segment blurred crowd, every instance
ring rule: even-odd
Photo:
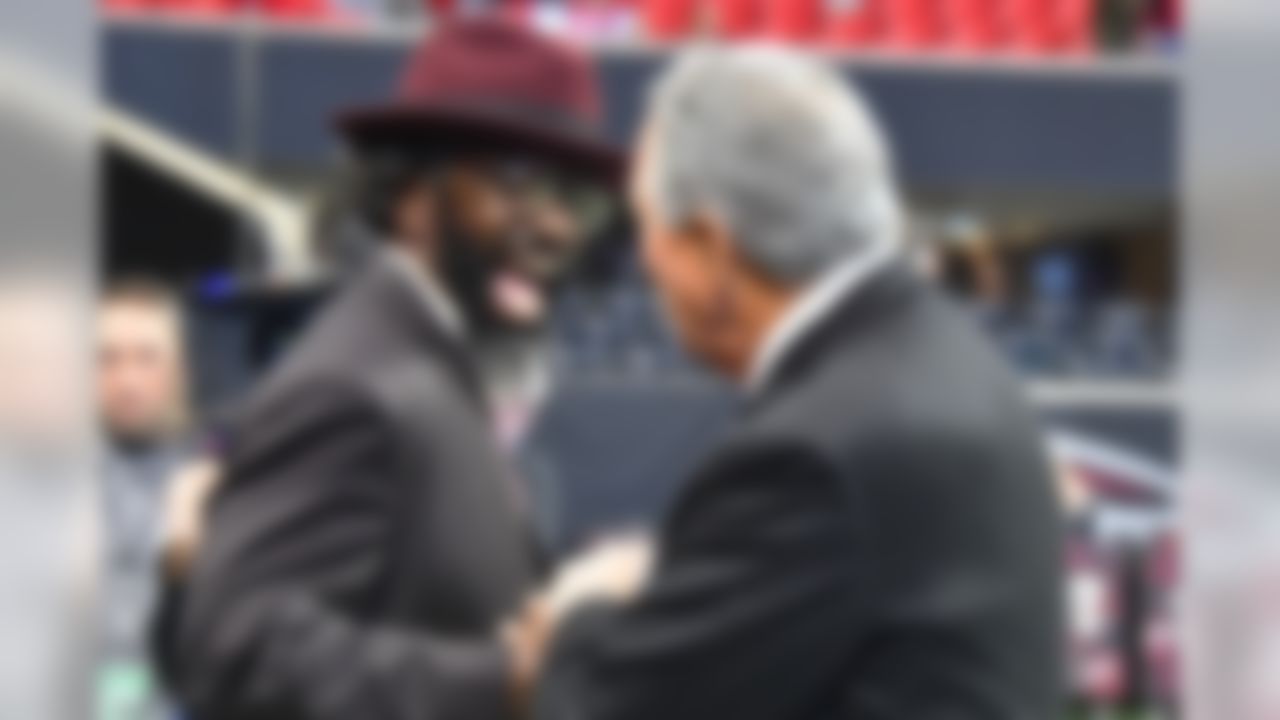
[[[1121,380],[1154,381],[1167,377],[1176,364],[1172,318],[1165,304],[1125,292],[1101,293],[1085,288],[1069,258],[1046,258],[1043,267],[1018,281],[1024,287],[1015,292],[1009,270],[995,251],[978,249],[948,255],[945,260],[929,261],[940,282],[952,290],[1014,366],[1031,378],[1059,380]],[[559,358],[565,370],[601,374],[668,374],[692,369],[665,328],[653,295],[636,266],[623,272],[616,283],[604,288],[576,289],[565,296],[557,325]]]
[[[215,18],[253,11],[273,20],[335,26],[374,27],[409,21],[435,22],[497,9],[543,29],[593,43],[672,43],[702,37],[736,40],[763,38],[808,46],[847,49],[874,48],[903,53],[957,52],[967,54],[1081,55],[1100,51],[1165,50],[1176,48],[1181,33],[1183,0],[100,0],[111,13]]]

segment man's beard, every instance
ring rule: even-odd
[[[524,285],[516,291],[537,296],[526,298],[526,302],[546,303],[551,290],[542,284],[518,274],[496,248],[497,243],[483,243],[471,237],[457,223],[449,222],[447,213],[440,232],[441,243],[438,250],[439,274],[465,317],[472,334],[479,340],[529,339],[542,335],[546,329],[548,314],[544,308],[538,307],[539,317],[526,320],[517,320],[505,314],[500,306],[501,282],[517,282]]]

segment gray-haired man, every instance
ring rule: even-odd
[[[1040,720],[1060,711],[1058,516],[1035,425],[1014,380],[962,315],[905,269],[899,254],[900,214],[888,156],[873,121],[840,79],[818,62],[775,49],[702,50],[678,62],[657,88],[633,181],[647,262],[684,344],[716,370],[746,386],[752,399],[738,427],[689,482],[663,527],[654,577],[644,584],[637,554],[615,544],[564,574],[543,604],[533,604],[520,630],[529,645],[546,652],[532,702],[537,717],[582,720],[778,720],[799,718]]]

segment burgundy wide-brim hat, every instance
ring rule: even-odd
[[[622,178],[625,155],[603,135],[599,88],[594,66],[586,54],[514,22],[499,18],[468,19],[444,25],[424,40],[410,58],[395,99],[384,105],[352,109],[338,115],[339,128],[357,150],[375,147],[406,147],[527,154],[605,182],[616,183]]]

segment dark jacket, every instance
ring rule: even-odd
[[[386,262],[375,261],[333,303],[253,395],[231,429],[224,482],[212,504],[206,542],[184,587],[172,589],[159,641],[164,668],[187,712],[199,720],[488,720],[509,715],[507,662],[496,633],[501,621],[517,610],[535,581],[535,554],[515,488],[492,440],[476,376],[462,346],[441,330],[407,278]]]
[[[635,604],[624,608],[591,606],[572,614],[555,639],[535,701],[538,720],[796,720],[825,717],[864,720],[1047,720],[1061,715],[1061,690],[1059,518],[1034,416],[1023,401],[1017,382],[961,313],[904,269],[894,266],[854,292],[784,355],[772,380],[753,399],[739,426],[686,486],[663,526],[658,564],[651,585]]]

